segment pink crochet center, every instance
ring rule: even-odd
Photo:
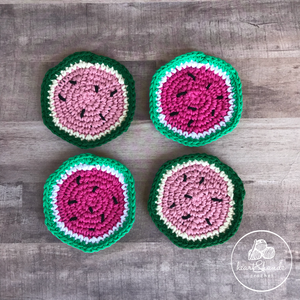
[[[54,92],[54,104],[56,116],[59,120],[59,123],[65,127],[81,134],[95,136],[107,130],[118,121],[123,114],[124,110],[125,101],[123,93],[122,86],[115,75],[92,66],[88,68],[78,68],[59,80]]]
[[[200,68],[188,67],[177,72],[168,78],[161,89],[161,102],[162,112],[165,116],[167,123],[176,128],[189,133],[195,132],[197,134],[208,130],[223,121],[229,110],[230,106],[228,96],[230,95],[225,80],[211,70],[204,66]]]
[[[88,238],[97,237],[101,237],[106,234],[116,226],[118,222],[121,222],[121,217],[123,214],[125,202],[122,186],[117,177],[95,168],[88,171],[80,170],[71,174],[60,186],[57,197],[57,203],[60,219],[64,223],[67,228],[73,232]]]
[[[227,193],[227,183],[222,177],[208,166],[204,167],[202,165],[194,164],[177,171],[167,178],[164,188],[163,196],[161,205],[163,215],[167,220],[170,223],[182,232],[194,237],[216,230],[226,222],[226,218],[228,214],[231,200]]]

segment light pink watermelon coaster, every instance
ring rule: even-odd
[[[200,146],[211,142],[232,131],[237,125],[241,116],[243,106],[241,84],[239,77],[235,69],[229,64],[218,58],[208,56],[201,52],[191,52],[178,57],[168,63],[159,69],[153,77],[150,89],[150,116],[156,128],[164,135],[173,140],[188,146]]]
[[[216,157],[204,154],[195,154],[191,155],[187,155],[165,163],[157,173],[153,183],[148,205],[148,209],[151,216],[158,229],[163,233],[176,245],[180,247],[193,249],[198,248],[203,248],[223,243],[233,236],[239,227],[242,218],[243,208],[243,201],[245,194],[243,183],[236,173],[228,166],[224,164]]]
[[[56,66],[47,72],[43,81],[41,94],[42,114],[43,120],[46,126],[55,134],[67,141],[81,148],[89,148],[99,146],[115,138],[127,130],[133,118],[135,107],[135,92],[134,81],[130,73],[123,65],[116,61],[107,57],[97,55],[90,52],[78,52],[69,56]]]
[[[82,154],[69,159],[54,173],[48,179],[44,188],[44,210],[46,218],[45,222],[48,228],[54,235],[65,243],[86,252],[95,252],[110,246],[126,234],[131,228],[134,221],[135,209],[135,197],[134,180],[129,170],[122,164],[112,159],[98,157],[91,154]]]

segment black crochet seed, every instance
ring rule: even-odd
[[[95,228],[89,228],[89,231],[95,231]]]
[[[209,87],[213,84],[209,83],[206,88],[208,91]]]
[[[114,204],[118,204],[118,203],[117,199],[113,196],[113,198]]]
[[[76,81],[70,80],[69,82],[73,85],[74,85],[78,82]]]
[[[70,205],[78,202],[75,200],[70,200],[69,202],[68,200],[68,205]]]
[[[187,180],[187,176],[188,175],[184,174],[184,178],[183,181],[185,182]]]
[[[205,219],[208,224],[208,225],[212,226],[212,224],[211,224],[209,219],[207,218]]]
[[[221,95],[216,97],[218,98],[216,99],[223,99],[223,96]]]
[[[105,219],[104,214],[101,214],[101,222],[103,223]]]
[[[175,207],[175,202],[169,207],[171,208]]]
[[[211,112],[212,116],[214,116],[215,112],[215,110],[212,110],[212,114]]]
[[[95,92],[98,93],[99,87],[100,86],[95,85]]]
[[[78,176],[76,179],[77,184],[79,185],[80,183],[81,176]]]
[[[188,123],[188,127],[190,127],[193,122],[194,122],[194,120],[190,120]]]
[[[188,77],[189,75],[195,82],[196,77],[192,74],[191,73],[187,73]]]
[[[196,111],[198,109],[194,107],[190,107],[190,106],[187,108],[193,111]]]
[[[202,177],[199,183],[200,184],[202,184],[204,181],[204,177]]]
[[[116,92],[117,94],[117,90],[116,89],[110,93],[110,97],[112,97]]]
[[[213,198],[210,200],[218,202],[222,202],[224,200],[216,198]]]
[[[178,93],[176,96],[177,97],[179,97],[183,95],[187,94],[186,90],[185,92]]]
[[[194,198],[193,197],[187,194],[185,194],[184,197],[192,199],[190,198]]]
[[[100,112],[99,115],[101,118],[101,119],[105,121],[105,118],[104,117]]]
[[[72,217],[68,220],[70,221],[74,221],[77,220],[77,217]]]
[[[84,108],[81,112],[80,117],[83,118],[85,111],[85,110]]]
[[[185,216],[182,216],[182,219],[186,220],[184,219],[188,219],[192,216],[189,214]]]
[[[66,101],[66,97],[65,99],[63,96],[62,97],[60,93],[58,96],[60,100],[65,101]]]
[[[95,186],[92,191],[94,192],[100,187],[97,186]]]
[[[170,113],[170,116],[174,116],[179,114],[179,112],[174,112]]]
[[[93,208],[91,207],[89,207],[89,210],[92,214],[93,212]]]

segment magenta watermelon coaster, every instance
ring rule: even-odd
[[[201,52],[192,52],[180,56],[171,61],[159,69],[153,77],[150,89],[150,116],[155,126],[162,134],[171,139],[187,146],[201,146],[211,142],[232,131],[237,125],[241,116],[243,106],[241,84],[239,77],[235,69],[229,64],[218,58],[208,56]]]
[[[82,154],[69,159],[55,172],[49,177],[44,187],[44,195],[43,199],[45,216],[46,218],[45,222],[49,230],[58,238],[65,243],[86,252],[95,252],[110,246],[126,234],[131,228],[134,221],[135,211],[135,197],[134,180],[129,170],[122,164],[112,159],[98,157],[91,154]]]
[[[78,52],[71,55],[66,58],[56,66],[47,72],[43,81],[41,94],[42,114],[44,124],[55,134],[65,140],[81,148],[89,148],[99,146],[115,138],[127,130],[133,118],[135,107],[135,92],[134,81],[130,73],[123,65],[116,61],[107,57],[97,55],[90,52]]]
[[[148,205],[148,209],[153,220],[159,230],[163,233],[177,246],[190,249],[203,248],[223,243],[233,236],[239,227],[242,218],[243,208],[243,201],[245,194],[243,183],[236,173],[228,166],[224,164],[216,157],[204,154],[195,154],[191,155],[187,155],[165,163],[157,173],[153,183]]]

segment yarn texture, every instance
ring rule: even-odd
[[[192,249],[203,248],[223,243],[232,237],[237,231],[242,219],[243,209],[243,200],[245,195],[245,191],[243,183],[236,173],[228,166],[224,164],[216,157],[205,154],[193,154],[183,156],[173,160],[169,161],[162,165],[155,177],[152,187],[148,203],[148,210],[152,219],[159,230],[163,233],[176,245],[180,247]]]
[[[118,62],[110,58],[94,54],[90,52],[77,52],[67,57],[55,67],[50,69],[46,74],[42,84],[41,95],[42,115],[44,123],[53,133],[65,140],[81,148],[90,148],[99,146],[115,138],[127,130],[133,118],[135,107],[135,85],[132,76],[126,68]]]
[[[110,246],[126,234],[131,228],[133,224],[135,216],[135,195],[134,180],[129,170],[122,164],[112,159],[98,157],[91,154],[82,154],[73,157],[64,162],[62,166],[49,177],[44,187],[43,205],[46,219],[45,224],[52,233],[63,242],[85,252],[95,252]]]
[[[160,68],[153,77],[150,89],[150,116],[157,130],[167,137],[184,145],[195,147],[205,145],[232,131],[237,125],[240,119],[243,105],[241,83],[237,72],[232,66],[221,59],[206,55],[201,52],[190,52],[176,58]]]

